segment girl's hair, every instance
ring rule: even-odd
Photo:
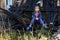
[[[35,7],[39,7],[39,11],[40,10],[40,6],[39,5],[35,5],[34,10],[35,8]]]

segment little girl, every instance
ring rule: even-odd
[[[38,22],[38,24],[42,24],[44,28],[48,28],[44,23],[43,19],[42,21],[42,16],[40,11],[39,10],[39,6],[35,6],[35,10],[32,14],[32,19],[29,26],[27,28],[28,31],[31,27],[33,23]]]

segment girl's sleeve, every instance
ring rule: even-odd
[[[40,20],[40,24],[42,24],[44,28],[48,28],[48,26],[44,24],[44,21],[43,21],[41,13],[40,14],[40,18],[39,16]]]
[[[43,21],[41,13],[40,12],[40,17],[39,15],[40,20],[40,24],[44,24],[44,21]]]
[[[39,15],[40,15],[40,18],[42,18],[41,11]]]
[[[33,23],[34,21],[34,13],[32,13],[32,18],[30,23]]]
[[[32,13],[32,18],[34,18],[34,13]]]

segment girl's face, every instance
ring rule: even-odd
[[[37,5],[35,8],[35,12],[38,12],[39,11],[39,7]]]

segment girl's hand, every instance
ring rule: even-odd
[[[36,20],[39,20],[39,18],[36,18]]]
[[[48,26],[45,24],[43,24],[43,27],[46,29],[48,29]]]
[[[32,26],[32,24],[28,25],[31,26]]]

